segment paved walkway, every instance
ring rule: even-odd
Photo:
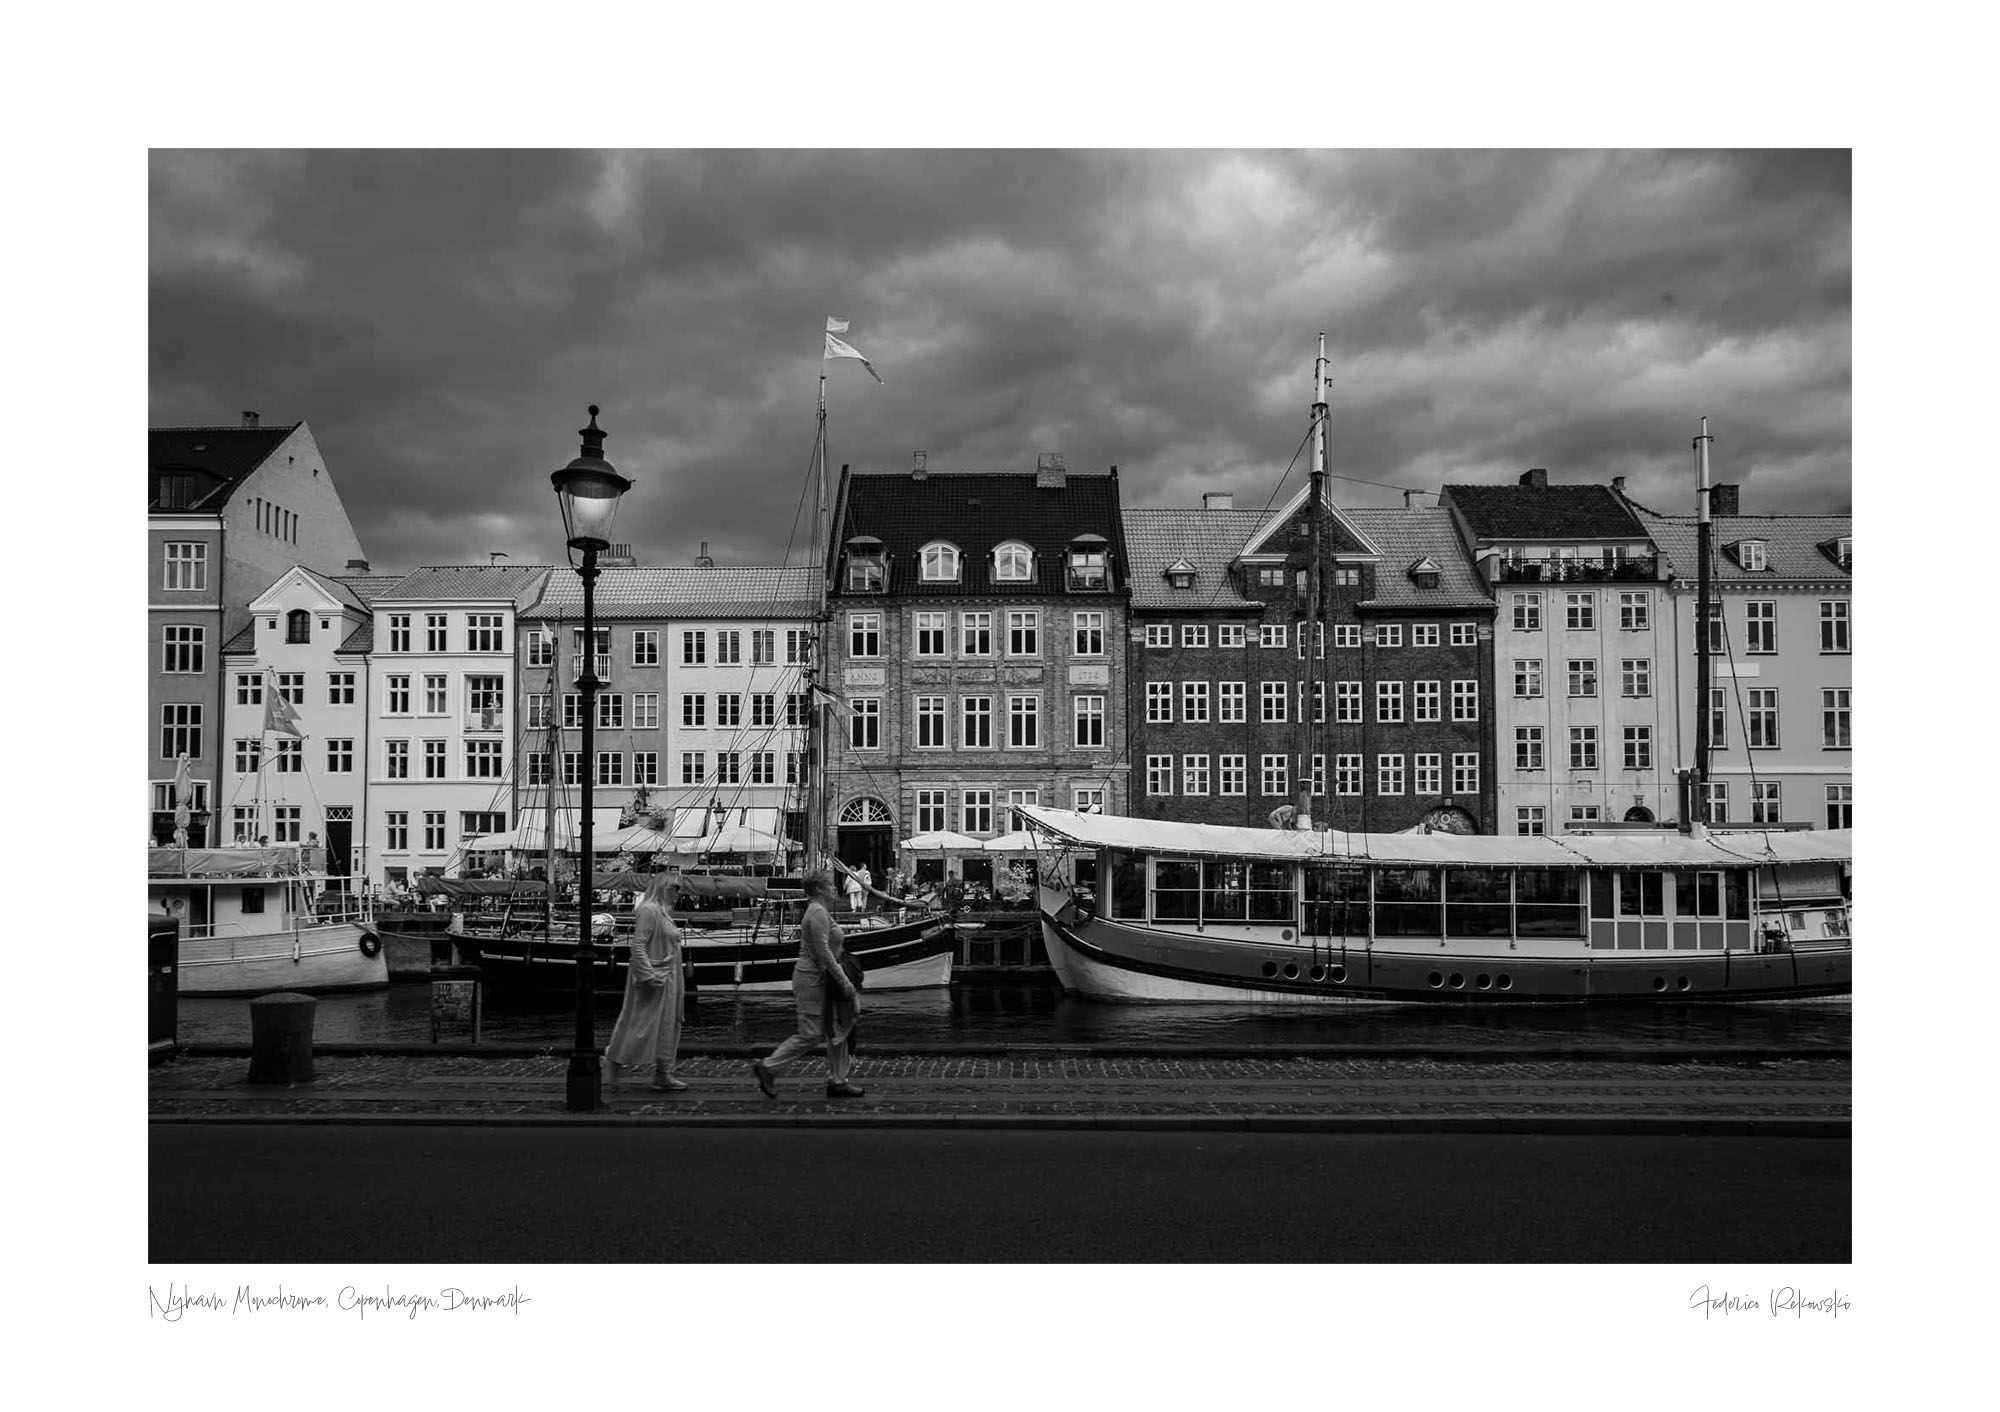
[[[868,1089],[864,1100],[826,1101],[822,1061],[802,1061],[781,1081],[778,1101],[763,1099],[741,1058],[708,1055],[684,1058],[679,1073],[692,1087],[683,1095],[654,1094],[640,1080],[607,1087],[603,1113],[574,1116],[563,1111],[567,1061],[563,1056],[321,1054],[313,1083],[292,1087],[250,1086],[246,1056],[183,1056],[152,1066],[148,1110],[159,1120],[627,1122],[733,1125],[851,1123],[902,1126],[1219,1126],[1418,1129],[1486,1127],[1541,1131],[1748,1131],[1847,1136],[1851,1114],[1851,1063],[1845,1059],[1746,1063],[1385,1059],[1035,1056],[859,1056],[851,1077]]]

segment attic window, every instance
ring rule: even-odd
[[[1164,576],[1173,589],[1192,589],[1197,570],[1187,561],[1182,558],[1164,569]]]
[[[1761,540],[1743,540],[1736,546],[1737,558],[1740,567],[1746,571],[1763,571],[1767,569],[1766,542]]]
[[[1027,582],[1033,578],[1033,554],[1027,545],[1017,542],[1007,542],[994,549],[994,577],[996,581],[1015,582]]]
[[[1420,590],[1437,590],[1441,583],[1441,570],[1438,563],[1426,556],[1410,566],[1408,573],[1415,587]]]
[[[920,553],[920,577],[924,582],[957,582],[960,577],[960,553],[956,547],[946,542],[933,542],[924,546]]]
[[[882,542],[871,537],[862,536],[849,540],[846,545],[847,555],[846,588],[849,593],[880,593],[886,590],[886,559]]]
[[[1834,541],[1836,562],[1845,570],[1851,570],[1852,564],[1852,541],[1851,536],[1842,536]]]
[[[1068,548],[1066,565],[1068,589],[1072,591],[1099,591],[1108,587],[1108,543],[1099,535],[1082,535],[1071,541]]]
[[[310,614],[304,609],[291,610],[287,615],[287,633],[286,642],[291,643],[310,643]]]

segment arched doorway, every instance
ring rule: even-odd
[[[1655,816],[1649,809],[1642,805],[1636,804],[1625,812],[1623,818],[1625,822],[1645,823],[1649,824],[1655,822]]]
[[[1424,816],[1422,822],[1431,832],[1472,835],[1478,832],[1477,822],[1466,810],[1454,805],[1442,805],[1431,808]]]
[[[867,867],[879,887],[894,864],[893,837],[893,817],[884,802],[872,797],[862,797],[850,801],[841,809],[837,825],[836,855],[840,861],[854,868]]]

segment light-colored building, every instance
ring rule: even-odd
[[[504,831],[513,824],[513,772],[523,722],[514,700],[516,620],[540,595],[550,567],[484,565],[419,568],[373,598],[372,650],[367,669],[368,771],[365,875],[372,884],[398,884],[426,871],[442,872],[458,863],[465,838]]]
[[[1712,487],[1711,741],[1709,804],[1712,822],[1780,822],[1825,827],[1853,826],[1852,727],[1851,515],[1752,515],[1738,513],[1739,486]],[[1671,568],[1664,638],[1673,644],[1667,690],[1676,706],[1671,747],[1676,767],[1692,768],[1695,754],[1697,522],[1694,516],[1663,516],[1627,501]]]
[[[312,432],[305,423],[265,428],[254,412],[245,412],[238,426],[153,427],[149,432],[149,602],[148,791],[149,835],[159,843],[171,838],[174,820],[171,786],[178,753],[188,752],[195,800],[190,842],[207,843],[218,831],[211,818],[224,741],[222,646],[249,622],[251,600],[288,568],[299,563],[323,573],[367,572],[362,549]]]

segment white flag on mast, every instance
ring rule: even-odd
[[[883,381],[865,356],[851,345],[829,332],[825,336],[825,348],[823,354],[823,361],[838,358],[849,358],[859,360],[880,385]],[[829,324],[835,322],[829,318]]]
[[[849,327],[849,321],[828,316],[826,323],[826,332],[832,334],[846,333]]]

